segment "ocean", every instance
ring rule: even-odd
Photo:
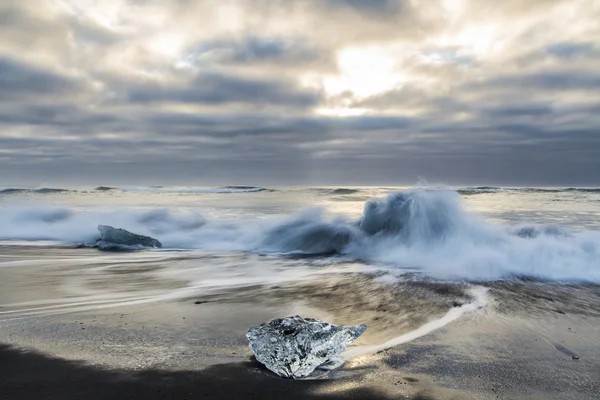
[[[310,271],[314,264],[342,264],[351,262],[362,265],[368,271],[379,270],[399,276],[408,275],[432,279],[483,281],[522,278],[544,281],[600,283],[600,188],[510,188],[488,187],[453,188],[401,188],[359,187],[327,188],[271,188],[230,186],[218,188],[169,187],[29,188],[0,188],[0,239],[4,245],[34,245],[41,251],[94,242],[99,236],[97,225],[108,225],[157,238],[165,246],[159,251],[148,251],[123,257],[184,257],[188,255],[219,258],[233,255],[266,256],[259,264],[293,262],[289,269]],[[260,267],[243,261],[249,279],[258,279]],[[292,272],[280,271],[281,276]],[[280,279],[269,273],[271,279]]]

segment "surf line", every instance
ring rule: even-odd
[[[445,315],[438,319],[429,322],[412,331],[406,333],[400,336],[393,338],[382,344],[359,346],[347,349],[341,356],[342,361],[345,362],[361,356],[373,354],[383,350],[409,342],[426,335],[434,331],[447,325],[463,316],[484,308],[487,303],[487,288],[479,287],[471,288],[472,301],[461,306],[451,308]]]

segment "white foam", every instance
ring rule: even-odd
[[[364,260],[390,268],[418,271],[437,278],[467,280],[492,280],[518,276],[557,281],[571,281],[600,283],[600,233],[595,231],[569,232],[563,229],[528,229],[526,238],[515,234],[515,228],[486,222],[463,210],[460,197],[454,191],[414,189],[366,203],[363,217],[358,222],[340,218],[330,219],[318,209],[310,209],[291,216],[240,220],[207,220],[196,212],[182,212],[165,208],[149,210],[126,208],[103,210],[76,210],[63,207],[7,207],[0,210],[0,239],[23,240],[55,240],[69,243],[92,242],[99,237],[97,226],[103,224],[158,238],[167,249],[198,249],[212,251],[240,251],[277,254],[284,253],[317,254],[340,253],[349,258]]]
[[[120,189],[125,192],[133,192],[156,193],[166,193],[189,194],[211,194],[244,193],[249,193],[265,191],[267,189],[260,187],[233,187],[211,188],[173,188],[151,187],[125,187]]]

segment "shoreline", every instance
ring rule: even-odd
[[[36,257],[18,267],[0,268],[0,311],[5,317],[0,324],[0,398],[15,399],[222,399],[411,399],[415,400],[514,399],[596,399],[600,389],[596,371],[600,371],[600,347],[596,336],[600,325],[600,286],[519,282],[486,283],[490,302],[482,312],[467,314],[416,339],[373,354],[360,355],[322,379],[294,381],[276,377],[252,360],[245,336],[246,328],[278,317],[297,314],[345,325],[366,323],[369,329],[348,350],[380,344],[419,328],[472,301],[471,284],[421,281],[392,281],[374,273],[360,273],[351,268],[342,273],[319,273],[307,279],[241,286],[209,291],[191,290],[189,296],[169,298],[162,295],[186,287],[186,281],[165,277],[163,261],[145,258],[123,260],[102,254],[91,265],[85,257],[87,250],[57,249],[46,252],[47,265],[39,263]],[[113,296],[117,288],[138,299],[154,293],[160,301],[124,304],[103,308],[68,308],[85,296]],[[29,309],[60,304],[60,312],[26,316]],[[191,261],[183,258],[173,262],[184,263]],[[24,255],[14,252],[15,260]]]

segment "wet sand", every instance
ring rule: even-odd
[[[316,380],[294,381],[276,377],[253,360],[244,335],[247,327],[284,315],[299,314],[344,324],[367,323],[368,331],[355,343],[357,347],[376,344],[411,331],[472,300],[467,289],[473,285],[411,281],[397,282],[377,274],[340,273],[319,275],[318,279],[231,287],[204,291],[179,292],[184,281],[155,274],[161,271],[161,260],[111,264],[111,268],[95,269],[81,262],[88,250],[74,252],[63,250],[55,252],[61,263],[39,266],[34,261],[15,270],[11,263],[0,269],[0,399],[230,399],[527,399],[599,399],[600,387],[600,291],[599,287],[524,282],[479,284],[488,288],[488,305],[483,309],[403,345],[353,359],[339,369]],[[3,249],[3,261],[35,259],[35,250]],[[128,296],[126,301],[102,303],[101,295]],[[164,296],[175,291],[181,294],[170,298]],[[54,257],[50,251],[44,259]]]
[[[56,321],[37,321],[35,333],[33,323],[23,323],[2,332],[2,344],[0,348],[0,396],[9,399],[138,399],[245,398],[252,399],[497,399],[597,399],[600,387],[597,377],[600,369],[597,329],[598,320],[564,316],[548,320],[514,319],[498,320],[487,316],[465,319],[407,344],[351,361],[324,380],[298,381],[285,380],[274,376],[252,360],[237,321],[231,321],[220,330],[212,331],[197,327],[190,329],[180,326],[172,332],[157,328],[150,334],[143,332],[150,329],[128,314],[118,317],[125,329],[109,333],[89,315],[70,315],[72,321],[59,328]],[[233,303],[225,307],[202,304],[195,306],[211,313],[235,315],[246,308]]]

